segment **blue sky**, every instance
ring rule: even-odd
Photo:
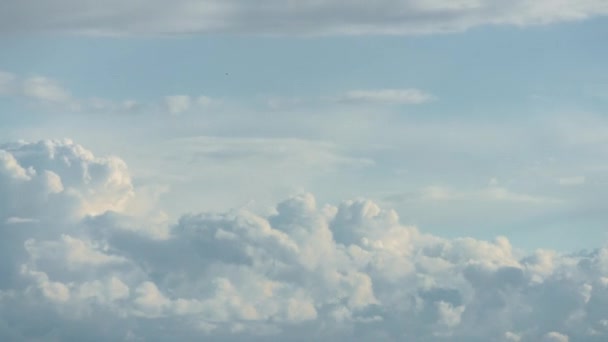
[[[223,139],[256,138],[302,139],[306,143],[325,142],[333,144],[347,157],[364,158],[373,165],[297,178],[263,187],[261,197],[283,196],[296,189],[323,193],[327,200],[355,196],[377,198],[439,186],[462,191],[477,191],[494,178],[516,183],[520,192],[577,201],[593,196],[593,189],[571,191],[546,184],[553,178],[584,177],[590,164],[602,164],[601,144],[557,146],[561,138],[543,136],[576,125],[577,134],[585,135],[584,129],[600,130],[604,123],[603,115],[608,99],[605,58],[606,20],[600,19],[531,27],[485,26],[458,33],[394,36],[262,37],[243,34],[210,34],[170,37],[98,37],[32,33],[2,36],[5,51],[0,58],[2,69],[21,78],[41,76],[53,81],[77,100],[96,98],[116,102],[133,101],[150,106],[135,112],[103,108],[92,114],[90,107],[72,113],[65,108],[31,104],[31,99],[6,96],[1,100],[4,136],[32,139],[71,137],[95,150],[125,156],[137,179],[139,156],[129,154],[172,138],[220,135]],[[548,233],[560,236],[546,241],[548,247],[570,249],[603,240],[603,217],[562,216],[579,203],[572,203],[548,214],[540,203],[536,212],[524,204],[503,217],[497,207],[498,218],[489,220],[475,208],[480,198],[451,202],[449,210],[434,211],[435,203],[418,204],[413,212],[406,203],[391,203],[403,216],[430,231],[451,236],[469,235],[487,238],[502,233],[537,247]],[[352,90],[417,89],[432,97],[424,103],[415,104],[372,101],[351,104],[335,100]],[[178,117],[170,116],[160,103],[170,95],[204,96],[222,103],[212,108],[195,108]],[[205,188],[194,179],[184,188],[163,180],[156,180],[171,189],[166,198],[188,196],[182,205],[191,210],[195,196],[206,197],[198,191],[188,194],[190,188]],[[250,200],[265,202],[250,194],[240,194],[238,189],[215,189],[228,198],[215,209],[234,207]],[[552,176],[526,176],[523,169],[555,159],[544,171]],[[243,170],[232,177],[252,179],[243,168],[247,158],[225,166]],[[258,172],[271,175],[275,166],[266,163]],[[471,207],[460,213],[457,206]],[[162,168],[166,161],[155,161]]]
[[[203,334],[222,341],[253,340],[255,329],[283,338],[293,328],[303,340],[312,335],[326,340],[388,340],[536,341],[601,340],[608,334],[607,314],[595,307],[608,298],[606,264],[608,177],[608,46],[608,7],[601,1],[382,0],[372,3],[339,0],[309,1],[174,0],[82,2],[75,0],[54,0],[43,3],[10,1],[0,4],[0,204],[0,268],[0,300],[26,304],[14,313],[0,311],[0,339],[26,340],[30,337],[80,339],[92,331],[102,340],[170,339],[168,326],[185,340],[196,340]],[[82,331],[67,324],[72,311],[97,320],[121,316],[125,322],[107,321],[112,329]],[[35,337],[42,328],[25,324],[7,328],[30,314],[46,312],[64,328]],[[562,308],[555,308],[553,295],[571,298]],[[500,307],[479,290],[504,299]],[[39,306],[24,287],[44,299]],[[93,297],[101,311],[86,305]],[[399,324],[405,316],[417,327]],[[336,330],[317,324],[328,319]],[[483,317],[503,317],[488,324]],[[187,317],[183,326],[171,322]]]

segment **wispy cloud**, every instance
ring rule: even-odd
[[[72,97],[68,91],[56,82],[45,77],[36,76],[27,78],[23,81],[22,90],[23,95],[30,98],[46,102],[61,104],[65,104],[72,101]]]
[[[211,97],[202,95],[198,97],[192,97],[188,95],[172,95],[170,96],[166,96],[163,100],[163,105],[166,110],[172,115],[178,115],[182,113],[187,112],[193,109],[198,109],[207,107],[214,104],[218,104],[219,100],[212,99]]]
[[[47,77],[37,75],[25,77],[0,70],[0,96],[20,99],[29,104],[34,104],[50,110],[59,110],[63,112],[102,112],[129,113],[141,111],[167,113],[171,115],[177,115],[195,109],[205,108],[212,105],[218,105],[220,101],[204,95],[194,97],[187,95],[170,95],[155,101],[141,102],[133,99],[113,100],[100,97],[82,98],[73,96],[70,90],[58,81]]]
[[[557,204],[563,202],[560,199],[517,192],[511,190],[503,186],[495,185],[491,185],[480,189],[472,190],[456,190],[450,187],[440,186],[435,185],[423,188],[420,192],[420,199],[424,201],[465,201],[482,202],[491,201],[541,205],[546,204]]]
[[[411,105],[427,103],[436,99],[433,95],[418,89],[412,88],[406,89],[389,89],[367,90],[357,90],[349,91],[337,98],[337,101],[342,102],[362,103],[381,104],[400,104]]]
[[[20,77],[18,75],[0,70],[0,96],[22,97],[31,100],[54,105],[68,105],[75,103],[69,91],[58,82],[49,78],[37,75],[36,76]]]
[[[20,224],[35,223],[39,222],[39,220],[30,218],[14,217],[14,216],[6,219],[5,223],[11,225]]]
[[[172,96],[168,96],[164,98],[164,103],[168,110],[170,114],[175,115],[179,114],[190,109],[191,105],[191,100],[189,96],[183,95],[174,95]]]
[[[342,0],[288,2],[277,0],[266,1],[263,6],[244,0],[186,0],[122,1],[84,2],[76,0],[59,0],[33,6],[20,2],[4,3],[0,9],[0,29],[5,33],[30,31],[50,31],[86,34],[114,35],[119,34],[182,34],[222,32],[231,33],[288,35],[340,35],[385,34],[396,35],[462,31],[474,27],[485,25],[500,25],[523,26],[582,20],[590,17],[606,15],[608,10],[603,0],[589,0],[535,1],[519,0],[505,2],[494,0],[425,1],[420,0],[357,2]]]
[[[561,185],[566,186],[574,186],[581,185],[585,184],[586,180],[586,177],[582,176],[574,176],[570,177],[563,177],[558,179],[558,183]]]

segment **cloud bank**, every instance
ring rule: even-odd
[[[5,33],[43,31],[51,31],[86,34],[118,35],[125,34],[180,34],[209,33],[325,35],[392,34],[420,34],[442,32],[456,32],[483,25],[500,25],[523,26],[573,21],[606,15],[608,11],[608,5],[602,0],[582,0],[540,1],[517,0],[511,1],[489,0],[406,0],[400,1],[384,0],[371,2],[336,0],[291,2],[272,0],[253,2],[242,0],[186,0],[120,1],[86,2],[75,0],[54,0],[50,1],[5,1],[0,4],[0,31]]]
[[[343,341],[604,341],[608,336],[608,248],[566,255],[540,249],[530,254],[520,253],[504,236],[488,242],[469,238],[444,239],[401,224],[397,214],[365,199],[348,200],[336,205],[322,205],[311,194],[302,194],[277,203],[274,213],[264,216],[243,210],[220,213],[204,212],[185,215],[172,224],[153,219],[153,206],[144,214],[134,209],[139,198],[125,163],[117,157],[98,157],[71,141],[20,142],[0,145],[0,339],[12,341],[53,340],[146,341],[197,341],[204,339],[227,341],[283,340],[288,341],[330,340]]]

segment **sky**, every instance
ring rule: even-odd
[[[608,250],[606,246],[608,214],[608,63],[608,4],[601,0],[555,1],[440,0],[318,1],[173,0],[84,2],[75,0],[25,1],[5,0],[0,3],[0,302],[0,339],[13,341],[118,340],[167,341],[337,340],[352,341],[604,341],[608,334]]]

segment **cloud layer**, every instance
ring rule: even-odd
[[[221,32],[238,33],[319,35],[394,34],[413,34],[460,31],[480,25],[510,25],[523,26],[580,20],[608,14],[608,5],[602,0],[527,1],[471,0],[446,1],[442,0],[406,0],[400,1],[384,0],[372,2],[337,0],[289,2],[274,0],[253,3],[242,0],[206,0],[202,1],[186,0],[123,1],[85,2],[74,0],[54,0],[42,2],[13,1],[0,3],[0,31],[7,32],[40,31],[54,31],[93,34],[184,34]]]
[[[396,213],[363,199],[345,201],[337,205],[322,205],[310,194],[297,195],[277,204],[274,213],[264,216],[241,210],[219,213],[204,212],[185,215],[173,224],[151,219],[153,208],[141,216],[132,210],[139,199],[125,163],[116,157],[100,158],[77,144],[69,141],[18,142],[0,146],[0,339],[13,341],[58,340],[192,341],[205,339],[232,341],[269,340],[301,341],[318,340],[357,341],[604,341],[608,335],[608,248],[568,255],[540,249],[528,256],[517,251],[504,236],[489,242],[468,238],[444,239],[401,224]]]

